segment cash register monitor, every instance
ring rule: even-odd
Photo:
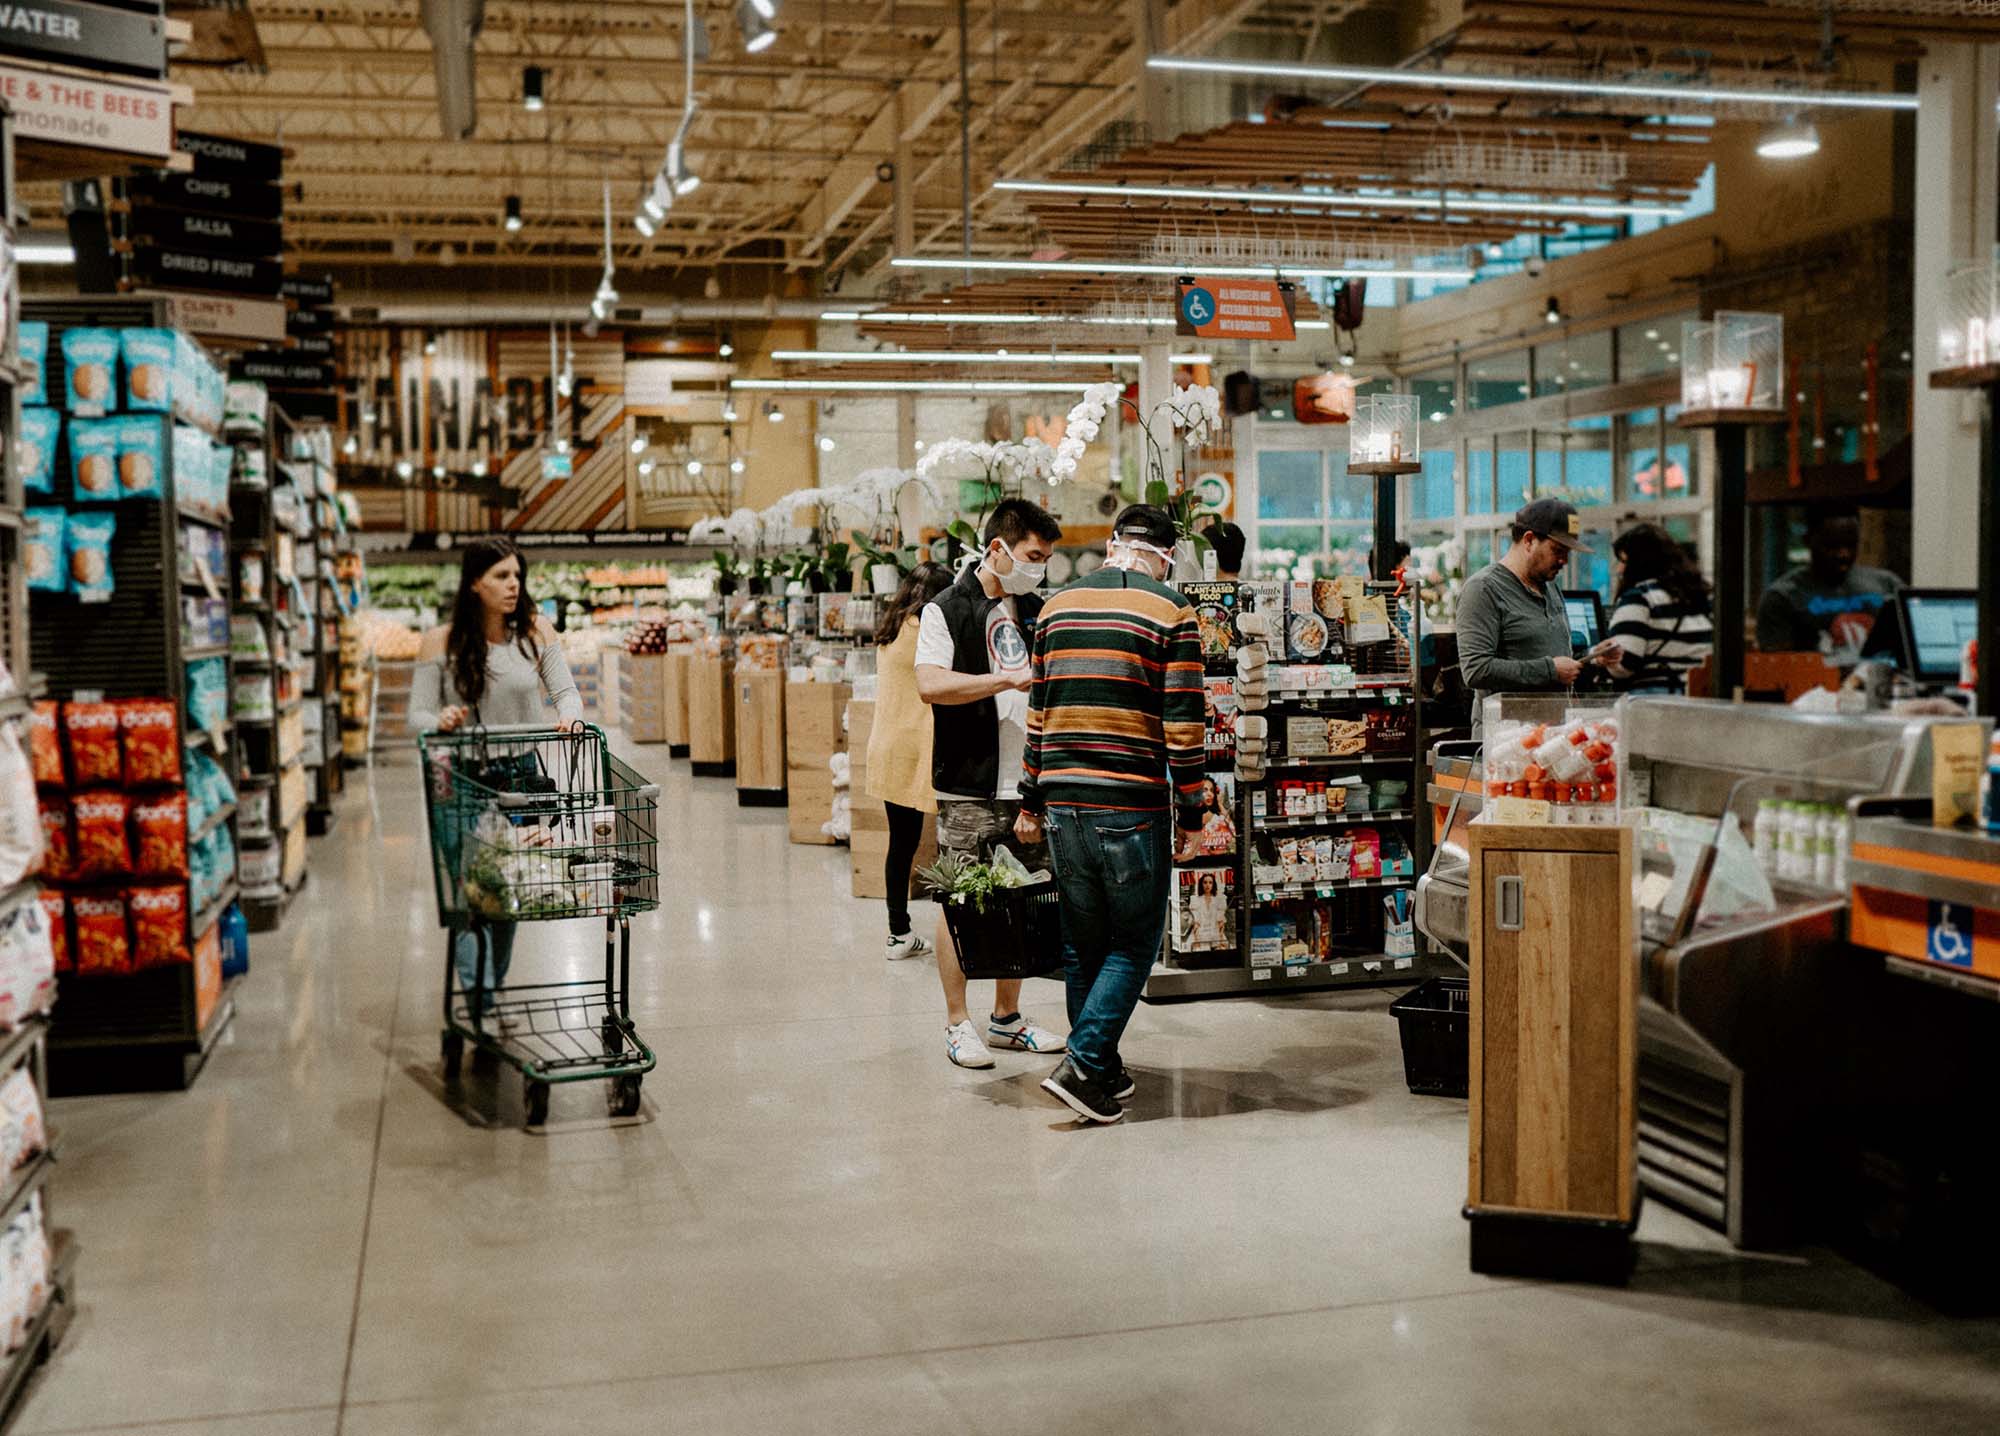
[[[1587,652],[1601,641],[1605,635],[1606,625],[1602,600],[1595,590],[1562,589],[1561,592],[1571,633],[1573,652],[1580,654]]]
[[[1937,589],[1905,588],[1896,595],[1897,618],[1900,622],[1906,671],[1925,683],[1955,684],[1959,679],[1961,658],[1965,644],[1978,635],[1978,609],[1976,592],[1969,589]]]

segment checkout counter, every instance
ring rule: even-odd
[[[1992,1304],[2000,1290],[2000,1241],[1990,1214],[2000,1195],[2000,1165],[1986,1154],[2000,1050],[2000,840],[1930,827],[1932,719],[1820,714],[1672,697],[1634,697],[1621,702],[1626,816],[1638,821],[1639,1013],[1638,1156],[1642,1188],[1754,1249],[1832,1240],[1949,1305],[1964,1302],[1945,1286],[1970,1283],[1974,1303]],[[1448,743],[1434,753],[1430,795],[1437,838],[1430,871],[1419,881],[1415,920],[1432,942],[1462,958],[1467,950],[1466,824],[1483,806],[1477,745]],[[1750,847],[1760,799],[1844,805],[1853,825],[1845,887],[1767,878]]]

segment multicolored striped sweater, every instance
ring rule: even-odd
[[[1037,813],[1049,805],[1150,810],[1167,808],[1170,788],[1184,826],[1198,826],[1205,754],[1203,668],[1195,614],[1178,592],[1140,573],[1106,567],[1058,592],[1044,606],[1034,635],[1033,668],[1021,787],[1023,808]]]

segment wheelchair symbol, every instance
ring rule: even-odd
[[[1213,296],[1203,288],[1192,286],[1182,298],[1182,313],[1189,323],[1198,327],[1210,321],[1215,315],[1215,302]]]
[[[1927,944],[1927,955],[1934,963],[1970,968],[1972,964],[1972,942],[1970,934],[1973,918],[1970,909],[1958,904],[1934,901],[1930,905],[1930,916]]]

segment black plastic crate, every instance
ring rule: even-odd
[[[964,973],[968,979],[1014,979],[1055,974],[1063,967],[1058,885],[1051,881],[1014,888],[997,889],[987,895],[983,912],[970,903],[944,902],[940,903]]]
[[[1469,979],[1442,977],[1428,979],[1390,1005],[1399,1023],[1407,1086],[1413,1094],[1467,1097],[1469,1084]]]

